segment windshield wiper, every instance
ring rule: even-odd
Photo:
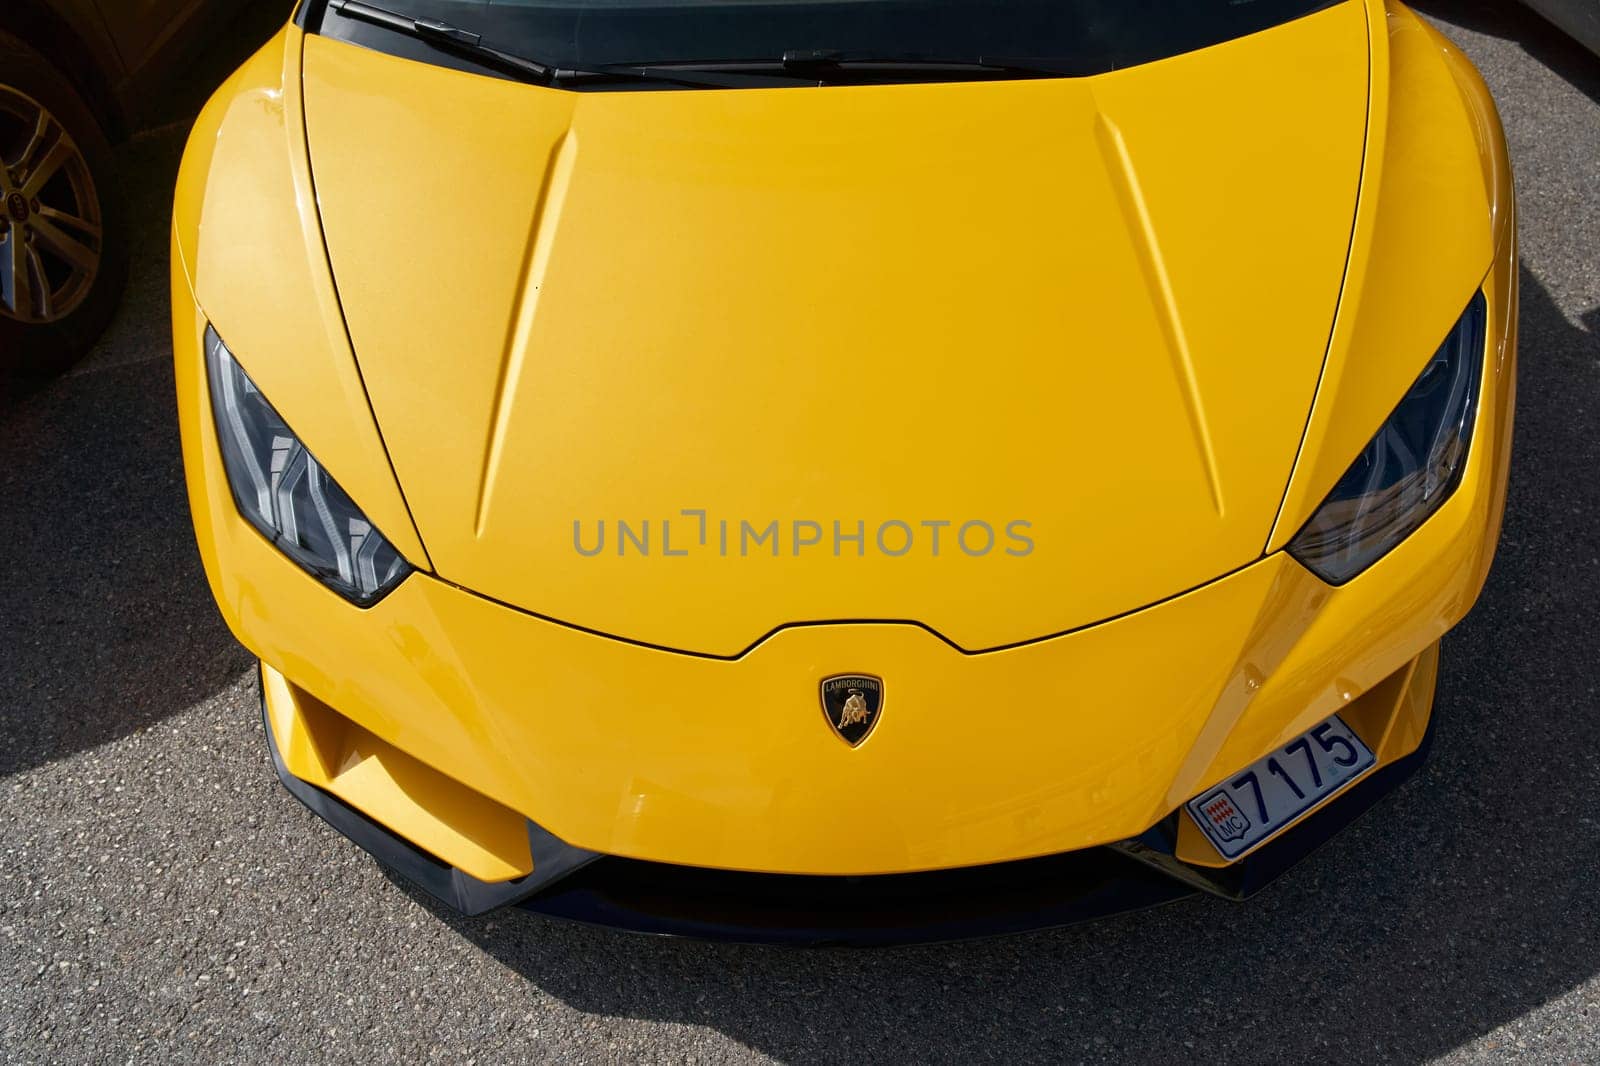
[[[328,9],[345,17],[367,22],[469,57],[484,66],[492,67],[540,84],[550,84],[557,71],[553,66],[482,44],[481,35],[444,21],[415,17],[359,0],[329,0]]]
[[[699,87],[751,87],[817,84],[815,79],[795,77],[778,68],[771,74],[749,71],[724,71],[692,67],[667,68],[636,64],[614,64],[585,69],[560,67],[486,45],[479,34],[449,22],[412,16],[360,0],[329,0],[328,9],[342,16],[376,25],[471,59],[486,67],[494,68],[535,84],[553,86],[615,81],[660,82]]]
[[[539,85],[576,87],[614,82],[657,82],[695,87],[746,88],[818,85],[873,78],[916,80],[1060,76],[1084,72],[1070,67],[1066,61],[1015,61],[989,58],[954,59],[909,55],[879,56],[832,51],[786,51],[779,60],[683,61],[614,63],[585,68],[565,68],[486,45],[480,34],[451,22],[414,16],[360,0],[328,0],[328,11],[343,17],[375,25],[469,59],[478,64]]]
[[[633,64],[630,68],[675,74],[690,72],[781,76],[785,74],[808,83],[823,84],[875,78],[919,80],[977,80],[1007,78],[1037,78],[1074,76],[1092,72],[1086,65],[1068,58],[1016,59],[980,56],[971,58],[936,57],[917,54],[874,54],[827,50],[788,50],[778,59],[731,61],[675,61]]]
[[[969,58],[938,57],[915,54],[875,54],[822,50],[789,50],[782,55],[781,63],[784,69],[798,73],[815,73],[823,77],[837,73],[887,74],[908,73],[931,76],[947,75],[983,78],[992,76],[1057,77],[1079,72],[1077,68],[1065,60],[1028,60],[980,56]]]
[[[588,83],[613,81],[661,82],[691,87],[734,88],[750,88],[802,86],[817,86],[818,78],[793,75],[781,68],[760,69],[734,64],[671,63],[661,64],[616,63],[577,69],[561,69],[556,72],[553,84],[576,87]]]

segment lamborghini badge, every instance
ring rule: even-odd
[[[872,675],[834,675],[821,682],[821,698],[825,716],[830,726],[839,737],[853,747],[859,746],[875,727],[881,712],[883,700],[883,682]]]

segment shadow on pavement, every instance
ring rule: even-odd
[[[218,691],[248,666],[248,655],[234,642],[211,599],[194,541],[184,485],[172,378],[168,283],[168,226],[170,198],[185,127],[174,127],[139,136],[118,152],[129,184],[135,258],[128,291],[105,338],[77,370],[31,389],[0,390],[0,541],[6,556],[0,591],[0,676],[6,683],[6,699],[0,702],[0,777],[37,766],[144,729]]]
[[[1434,760],[1396,796],[1262,895],[1242,906],[1204,900],[1028,938],[882,952],[757,949],[626,937],[513,912],[470,920],[434,911],[463,936],[578,1010],[710,1027],[777,1059],[983,1060],[997,1055],[1041,1057],[1096,1047],[1130,1060],[1281,1061],[1287,1047],[1330,1058],[1422,1060],[1458,1046],[1571,989],[1600,972],[1600,771],[1594,649],[1600,646],[1600,497],[1600,436],[1566,411],[1574,395],[1593,398],[1600,351],[1595,334],[1569,324],[1533,276],[1523,272],[1519,417],[1508,519],[1497,563],[1476,612],[1446,641]]]
[[[248,4],[223,26],[210,27],[177,81],[148,109],[152,119],[169,124],[134,136],[117,150],[134,251],[127,292],[104,337],[82,364],[62,379],[35,384],[0,379],[0,544],[6,553],[0,592],[0,673],[8,697],[0,703],[0,777],[138,732],[216,692],[247,668],[250,658],[233,640],[210,598],[194,541],[183,481],[172,376],[168,285],[170,209],[177,167],[190,122],[212,89],[285,22],[290,1]]]

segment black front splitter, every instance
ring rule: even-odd
[[[926,873],[847,877],[750,874],[611,858],[599,860],[518,905],[541,914],[642,933],[722,941],[803,946],[885,946],[965,940],[1065,926],[1194,896],[1198,890],[1109,848],[1097,848],[1030,860]]]

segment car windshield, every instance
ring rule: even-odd
[[[615,65],[770,63],[796,53],[819,53],[856,62],[866,60],[990,64],[1021,74],[1087,75],[1137,65],[1244,36],[1333,5],[1336,0],[557,0],[380,0],[383,9],[412,18],[442,21],[481,37],[482,44],[553,67],[590,70]],[[383,51],[463,69],[482,69],[459,52],[329,8],[328,0],[310,0],[302,20],[307,29]],[[908,69],[882,72],[876,80],[927,80],[941,75]]]

